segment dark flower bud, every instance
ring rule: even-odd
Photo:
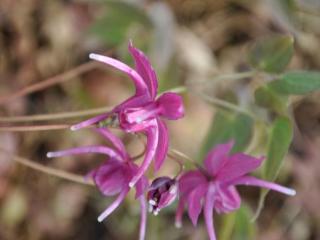
[[[178,191],[177,181],[168,177],[159,177],[154,180],[149,188],[147,197],[149,205],[149,211],[153,213],[155,215],[157,215],[161,209],[171,204],[175,199],[177,195]]]

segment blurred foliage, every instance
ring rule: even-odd
[[[244,151],[267,155],[261,174],[265,179],[274,180],[280,175],[289,176],[281,179],[283,185],[293,185],[303,193],[287,203],[282,196],[274,195],[258,221],[250,223],[252,214],[248,202],[256,206],[258,190],[241,189],[244,203],[238,211],[221,217],[215,216],[222,229],[216,229],[221,240],[234,239],[282,239],[286,240],[319,239],[319,213],[317,204],[320,198],[318,177],[319,167],[319,134],[316,130],[319,125],[319,100],[320,77],[319,4],[317,0],[232,1],[188,0],[142,1],[137,0],[125,1],[23,1],[17,4],[12,1],[0,1],[0,94],[11,92],[81,64],[87,60],[87,54],[92,51],[105,52],[130,64],[134,63],[127,52],[128,39],[133,38],[135,45],[149,53],[154,49],[174,55],[158,73],[161,91],[184,83],[189,88],[185,98],[187,116],[178,123],[169,125],[172,145],[193,158],[202,161],[209,148],[235,138],[233,152]],[[111,200],[95,196],[95,191],[83,191],[84,187],[59,181],[52,181],[39,173],[1,163],[10,160],[1,155],[0,164],[0,240],[25,239],[39,240],[46,239],[132,239],[138,236],[139,207],[132,197],[103,224],[96,223],[97,215]],[[105,68],[105,72],[97,68],[77,78],[75,83],[65,83],[11,102],[0,109],[1,116],[40,114],[52,111],[67,111],[100,105],[113,105],[132,93],[132,89],[122,83],[122,77]],[[99,143],[99,141],[85,132],[75,134],[64,131],[47,134],[32,133],[24,134],[12,134],[5,138],[0,134],[1,145],[20,155],[30,156],[40,163],[83,174],[100,161],[99,157],[86,156],[63,160],[49,161],[43,158],[47,150]],[[205,239],[207,236],[201,220],[198,228],[193,228],[188,220],[182,230],[176,230],[173,225],[173,207],[165,210],[157,217],[149,216],[147,232],[147,239]],[[155,46],[154,36],[164,35],[152,20],[165,16],[158,9],[164,6],[174,16],[170,34],[174,47]],[[230,89],[234,94],[235,102],[228,102],[250,114],[240,113],[214,105],[214,110],[199,99],[214,98],[224,101]],[[123,136],[124,141],[134,153],[139,146],[129,136]],[[162,174],[174,175],[176,168],[168,163]],[[304,127],[298,130],[293,129],[295,119],[308,119],[298,125]],[[292,216],[292,209],[301,209],[303,217]],[[205,81],[204,94],[193,94]],[[308,110],[292,114],[297,105]],[[224,73],[234,73],[234,78],[224,77]],[[305,139],[306,131],[312,132],[312,137]],[[286,166],[286,161],[291,163],[293,171]],[[216,81],[211,81],[213,76],[218,76]],[[153,62],[158,61],[156,53]]]
[[[249,54],[249,60],[252,65],[258,69],[264,71],[272,73],[277,73],[283,71],[290,61],[294,53],[294,49],[293,45],[294,41],[292,36],[278,35],[279,36],[274,36],[266,38],[261,39],[255,43],[251,50]]]
[[[282,94],[306,94],[310,92],[315,91],[320,89],[320,72],[319,72],[298,71],[300,72],[288,72],[283,74],[276,80],[270,83],[269,86],[276,91]]]
[[[124,2],[120,1],[104,0],[99,4],[101,8],[105,10],[102,15],[97,18],[90,28],[90,30],[95,36],[99,37],[102,41],[108,45],[113,46],[120,46],[123,44],[127,45],[128,39],[132,38],[137,40],[139,46],[143,40],[145,45],[147,42],[148,32],[151,28],[151,23],[149,19],[143,10],[129,3]]]
[[[288,101],[287,97],[277,94],[273,89],[268,86],[263,86],[256,89],[254,94],[255,96],[255,103],[259,106],[266,108],[280,115],[285,114],[286,114],[287,110],[287,101]]]
[[[243,114],[232,113],[219,111],[215,115],[214,119],[212,120],[212,124],[209,130],[206,138],[202,146],[201,153],[200,155],[203,156],[199,159],[204,159],[209,150],[215,146],[220,143],[224,143],[234,138],[235,142],[232,152],[237,152],[245,150],[246,147],[250,141],[252,135],[253,127],[253,121],[250,116]]]

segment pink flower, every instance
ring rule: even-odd
[[[155,215],[157,215],[161,209],[169,205],[174,201],[177,196],[178,190],[177,182],[176,179],[174,179],[167,177],[160,177],[155,179],[149,187],[147,197],[149,205],[149,211],[153,213]]]
[[[132,188],[148,168],[153,158],[155,158],[155,169],[158,170],[161,166],[166,156],[168,149],[168,145],[169,139],[166,125],[160,117],[163,117],[172,120],[176,120],[183,117],[184,113],[184,109],[181,96],[171,92],[166,92],[157,98],[158,84],[157,77],[147,57],[139,50],[133,47],[131,41],[129,44],[129,50],[135,62],[136,68],[134,69],[115,59],[97,54],[90,54],[90,58],[112,66],[127,74],[134,82],[136,90],[134,95],[114,108],[111,112],[106,113],[72,126],[71,129],[76,130],[97,123],[110,117],[118,120],[120,128],[127,132],[144,132],[147,137],[147,145],[146,154],[143,163],[128,185]]]
[[[190,171],[183,174],[179,180],[179,194],[180,196],[178,208],[176,214],[176,225],[181,227],[181,222],[184,206],[188,205],[188,215],[195,226],[203,207],[207,231],[211,240],[216,240],[213,224],[212,214],[214,209],[217,213],[227,213],[235,210],[239,208],[241,203],[241,199],[236,189],[236,185],[246,185],[262,187],[280,192],[292,196],[297,193],[293,190],[274,183],[258,179],[247,174],[259,167],[264,158],[257,158],[241,153],[236,153],[230,156],[229,153],[233,146],[233,141],[230,141],[229,143],[218,145],[209,152],[204,162],[204,167],[198,170]]]
[[[130,189],[128,185],[133,176],[137,174],[138,170],[138,166],[132,162],[121,140],[114,135],[107,129],[94,129],[113,144],[114,149],[106,146],[89,146],[70,149],[62,151],[47,153],[47,157],[51,158],[54,157],[60,157],[70,155],[74,155],[86,153],[100,153],[109,156],[109,159],[105,161],[102,165],[90,172],[87,176],[92,178],[100,191],[106,196],[113,196],[118,195],[114,202],[98,217],[98,221],[101,222],[113,212],[122,202]],[[144,193],[148,186],[148,179],[143,175],[137,182],[135,186],[136,190],[136,198],[138,198],[140,202],[141,208],[140,240],[143,240],[145,235],[147,212],[146,207],[146,201],[144,195]]]

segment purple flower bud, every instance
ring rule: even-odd
[[[178,191],[177,181],[174,179],[167,177],[159,177],[154,180],[149,188],[148,194],[147,197],[149,205],[149,211],[153,213],[155,215],[157,215],[161,209],[171,204],[175,199],[177,195]]]

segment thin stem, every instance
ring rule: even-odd
[[[190,162],[199,170],[206,176],[209,178],[210,178],[210,174],[208,173],[206,169],[205,169],[199,164],[194,160],[185,154],[181,152],[178,150],[170,148],[169,151],[168,155],[174,154],[175,155],[181,158],[185,161],[189,161]]]
[[[185,167],[182,161],[173,155],[169,153],[168,152],[168,157],[175,161],[179,166],[179,170],[178,172],[174,178],[175,179],[177,179],[183,171]]]
[[[188,90],[186,86],[179,86],[172,88],[164,91],[158,94],[157,96],[159,96],[164,93],[168,92],[181,93],[186,92]]]
[[[0,105],[13,100],[14,99],[28,95],[28,94],[36,92],[44,89],[54,85],[60,83],[70,80],[81,74],[93,69],[97,66],[97,62],[90,61],[72,69],[66,72],[50,78],[30,86],[25,87],[12,94],[7,95],[2,97],[0,97]]]
[[[250,71],[237,73],[223,74],[211,76],[212,79],[208,80],[203,80],[191,82],[189,80],[188,84],[193,85],[197,85],[201,84],[202,87],[206,87],[211,84],[216,84],[218,80],[219,81],[231,80],[235,81],[240,79],[252,77],[258,73],[256,70],[252,70],[254,71]]]
[[[60,170],[45,166],[25,158],[16,155],[0,147],[0,151],[5,154],[12,158],[15,161],[23,165],[46,174],[64,179],[78,183],[84,184],[87,185],[92,185],[93,187],[94,183],[91,181],[85,181],[83,176],[82,176],[75,174],[70,173]]]
[[[79,111],[67,112],[56,113],[48,114],[41,114],[25,116],[5,117],[0,117],[0,122],[18,122],[39,121],[52,120],[63,119],[74,118],[91,115],[100,114],[111,110],[113,108],[111,107],[100,107],[102,108],[97,108]]]
[[[70,125],[64,124],[57,124],[53,125],[45,125],[19,126],[12,126],[0,127],[0,132],[20,132],[37,131],[45,131],[54,130],[69,129],[70,127]]]
[[[51,125],[38,125],[20,126],[12,126],[0,127],[0,132],[22,132],[39,131],[44,131],[59,130],[70,129],[70,126],[72,125],[64,124],[55,124]],[[91,128],[96,127],[93,125],[91,126],[87,126],[83,128]]]
[[[213,105],[226,109],[245,114],[253,118],[254,119],[259,120],[260,118],[253,113],[246,109],[240,107],[236,105],[231,103],[224,100],[219,99],[214,97],[212,97],[205,93],[198,91],[193,91],[193,92],[204,100]]]
[[[171,148],[170,147],[169,152],[168,154],[172,157],[174,157],[174,155],[183,159],[184,160],[191,162],[193,164],[198,167],[200,165],[197,162],[185,154],[176,149]]]

